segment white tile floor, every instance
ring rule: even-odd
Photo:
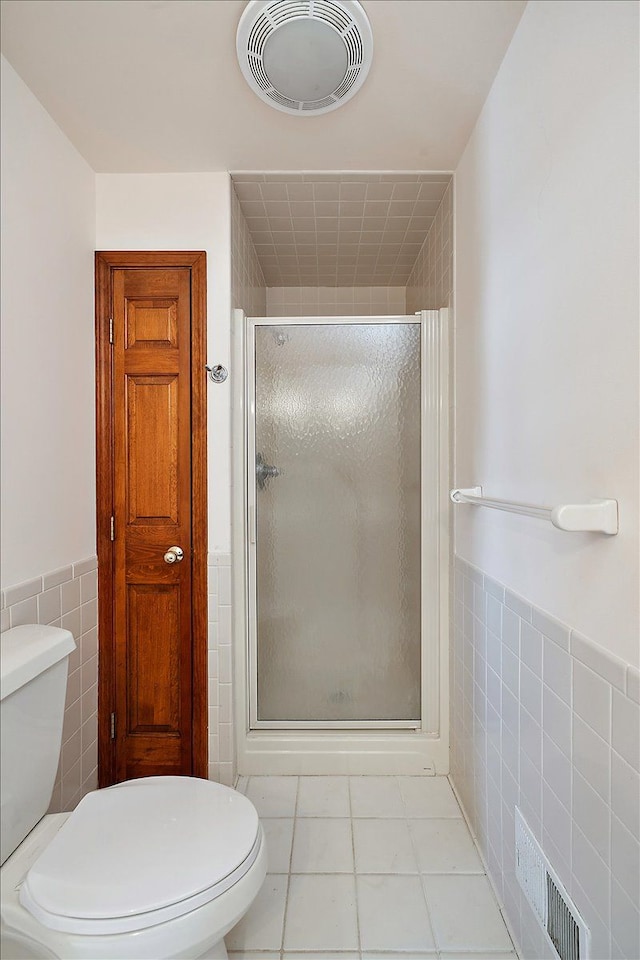
[[[443,777],[253,777],[237,785],[253,801],[263,822],[268,846],[268,875],[263,888],[247,916],[225,937],[231,960],[338,960],[343,957],[364,960],[436,958],[475,960],[516,958],[516,954],[476,850],[448,780]]]

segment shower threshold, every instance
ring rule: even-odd
[[[432,775],[449,773],[448,743],[445,737],[427,733],[417,729],[327,730],[308,730],[248,731],[238,738],[238,772],[242,775],[328,775],[332,774],[369,775]]]
[[[252,726],[252,730],[312,730],[317,731],[364,730],[388,729],[393,730],[398,729],[413,730],[420,729],[422,725],[421,720],[386,720],[298,720],[294,721],[278,720],[255,720]]]

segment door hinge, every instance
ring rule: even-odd
[[[116,715],[113,711],[110,716],[110,739],[115,741],[116,731]]]
[[[109,340],[110,344],[114,344],[113,333],[113,318],[109,317]]]
[[[115,541],[115,520],[114,516],[111,516],[110,521],[110,537],[111,541]]]

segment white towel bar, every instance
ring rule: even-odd
[[[577,532],[599,532],[611,535],[617,534],[619,529],[618,512],[618,502],[613,499],[602,499],[592,500],[585,504],[563,504],[552,508],[486,497],[482,496],[482,486],[451,490],[450,497],[453,503],[467,503],[547,520],[561,530]]]

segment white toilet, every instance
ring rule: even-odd
[[[19,956],[90,960],[160,960],[172,958],[224,960],[227,956],[223,936],[243,917],[261,888],[266,872],[266,847],[257,812],[249,800],[228,787],[200,779],[181,777],[154,777],[130,781],[86,795],[73,813],[44,816],[50,802],[60,750],[69,653],[76,647],[69,631],[34,625],[12,628],[1,636],[1,806],[2,832],[0,913],[6,950],[16,949],[15,944],[33,944]]]

